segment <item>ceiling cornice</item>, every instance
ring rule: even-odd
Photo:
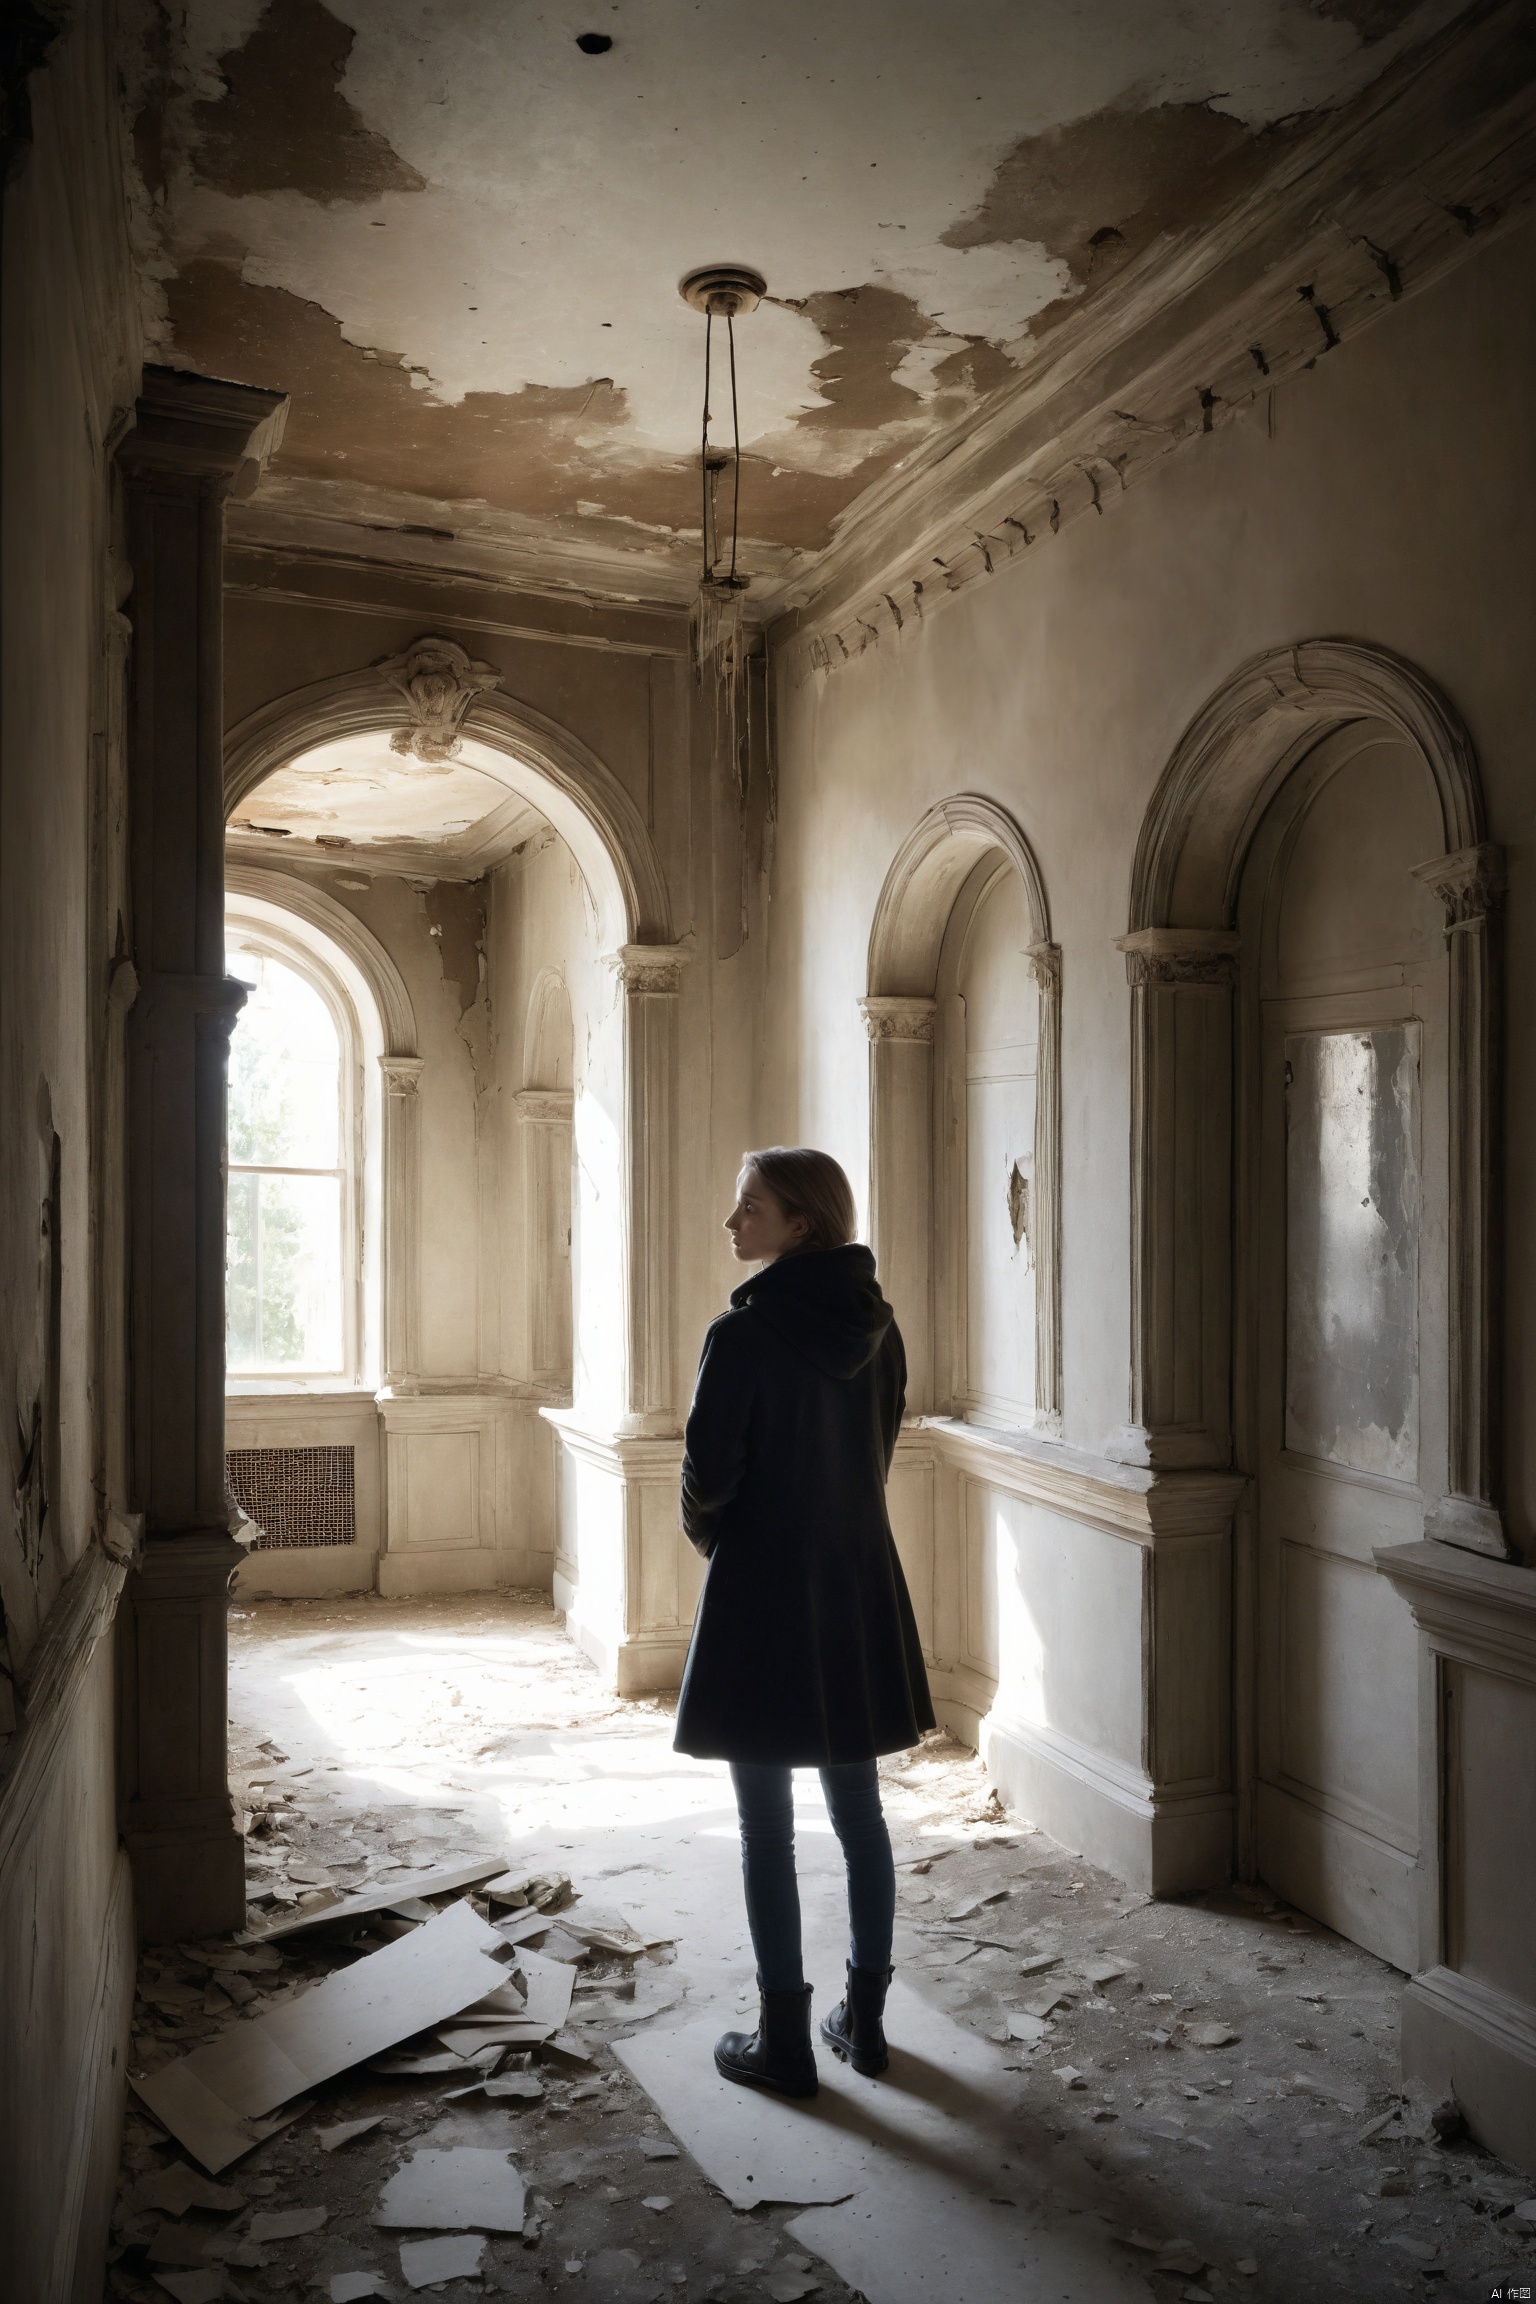
[[[1531,0],[1492,0],[1386,75],[1375,88],[1285,157],[1262,183],[1207,231],[1154,244],[1087,308],[1058,325],[1006,398],[927,447],[860,499],[810,572],[783,585],[772,637],[808,670],[842,663],[1082,514],[1097,512],[1182,443],[1232,420],[1286,376],[1313,364],[1401,298],[1429,286],[1527,211],[1536,174],[1536,7]]]

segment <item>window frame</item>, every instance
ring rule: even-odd
[[[365,1380],[367,1286],[364,1213],[367,1142],[364,1039],[354,1001],[342,982],[304,940],[252,915],[233,898],[226,902],[225,933],[226,973],[238,980],[238,962],[244,951],[271,959],[299,976],[323,1001],[337,1034],[339,1057],[339,1169],[304,1169],[229,1161],[227,1127],[223,1158],[227,1209],[229,1178],[236,1173],[340,1174],[342,1358],[339,1368],[240,1368],[226,1360],[226,1384],[244,1392],[323,1391],[360,1386]]]

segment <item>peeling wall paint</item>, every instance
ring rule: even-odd
[[[686,268],[725,253],[759,264],[772,295],[741,333],[744,530],[765,545],[818,549],[860,493],[1008,383],[1029,344],[1158,234],[1190,232],[1251,181],[1299,126],[1347,100],[1457,11],[1445,0],[1199,0],[1177,13],[1114,0],[1067,12],[976,0],[959,14],[890,0],[786,0],[766,16],[734,0],[711,11],[707,40],[686,0],[630,0],[606,55],[581,54],[568,10],[470,0],[428,19],[403,0],[194,0],[175,20],[149,8],[128,76],[167,356],[293,393],[293,413],[275,478],[306,473],[494,507],[570,532],[602,525],[660,539],[694,531],[703,330],[674,292]]]

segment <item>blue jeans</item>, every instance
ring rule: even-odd
[[[795,1866],[792,1769],[779,1764],[731,1763],[731,1776],[739,1811],[747,1915],[762,1989],[773,1993],[803,1989],[801,1917]],[[885,1976],[890,1966],[895,1904],[895,1875],[889,1835],[881,1805],[875,1760],[824,1767],[819,1772],[830,1816],[845,1858],[853,1966]]]

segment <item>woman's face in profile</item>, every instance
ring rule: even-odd
[[[809,1228],[805,1217],[788,1217],[775,1197],[762,1183],[754,1169],[744,1169],[737,1182],[737,1203],[723,1224],[731,1237],[735,1259],[742,1262],[769,1262],[802,1244]]]

